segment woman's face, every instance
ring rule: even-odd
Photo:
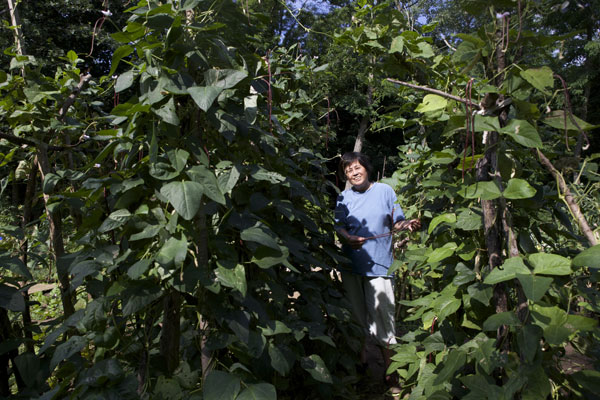
[[[369,183],[368,174],[365,168],[356,160],[346,167],[344,172],[345,172],[346,177],[353,187],[357,189],[362,189],[366,187]]]

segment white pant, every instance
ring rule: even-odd
[[[342,281],[347,297],[351,304],[353,313],[362,326],[365,330],[365,334],[374,338],[379,345],[384,346],[396,343],[395,330],[395,303],[393,282],[393,278],[381,277],[368,277],[346,272],[342,274]]]

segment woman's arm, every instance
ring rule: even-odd
[[[340,238],[347,242],[353,249],[359,249],[363,244],[366,240],[366,238],[354,235],[352,235],[344,228],[337,228],[336,230]]]

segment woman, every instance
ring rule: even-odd
[[[388,345],[396,343],[395,332],[395,306],[393,280],[387,273],[393,261],[393,232],[401,230],[413,231],[420,228],[420,221],[416,219],[407,221],[399,205],[394,190],[388,185],[371,181],[372,167],[368,158],[361,153],[351,152],[344,154],[340,162],[340,174],[351,183],[351,188],[344,191],[338,197],[335,212],[336,230],[343,242],[343,249],[352,262],[352,272],[342,272],[342,281],[352,306],[352,311],[365,330],[365,334],[373,339],[381,349],[386,369],[390,364],[393,353]],[[367,361],[364,344],[360,361]],[[391,385],[395,383],[391,377],[387,376],[385,381]]]

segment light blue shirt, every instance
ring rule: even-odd
[[[405,219],[403,212],[397,203],[397,198],[393,189],[388,185],[375,182],[366,192],[360,192],[350,189],[343,191],[338,197],[335,212],[335,223],[336,229],[345,228],[349,234],[365,237],[371,237],[389,233],[394,223]],[[360,249],[353,249],[345,243],[343,249],[345,253],[352,261],[352,272],[360,275],[371,276],[387,276],[387,272],[393,261],[392,236],[388,235],[380,238],[367,240]]]

